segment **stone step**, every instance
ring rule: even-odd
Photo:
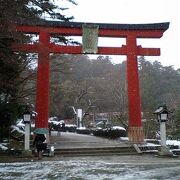
[[[134,147],[132,146],[128,146],[130,147],[103,147],[87,148],[69,148],[55,149],[55,155],[70,156],[79,155],[83,156],[84,155],[88,156],[103,155],[127,155],[138,154]]]

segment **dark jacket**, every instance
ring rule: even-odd
[[[35,146],[37,146],[39,144],[43,144],[43,143],[46,139],[44,135],[45,134],[36,134],[35,137],[33,144]]]

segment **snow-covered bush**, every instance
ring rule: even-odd
[[[0,150],[4,151],[9,149],[8,148],[7,146],[6,148],[6,145],[2,143],[1,145],[0,143]]]
[[[12,137],[18,140],[23,140],[25,132],[25,131],[20,128],[20,127],[13,125],[12,124],[10,133],[11,137]]]

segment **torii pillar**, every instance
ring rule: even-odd
[[[128,133],[129,141],[134,143],[135,142],[143,142],[144,140],[144,136],[142,124],[141,119],[141,101],[139,87],[138,65],[137,56],[137,51],[136,36],[132,35],[128,35],[126,39],[127,49],[127,78],[128,84],[128,102],[129,120]]]
[[[36,97],[36,109],[37,115],[36,120],[35,127],[39,129],[43,128],[44,129],[48,129],[48,125],[49,109],[49,93],[50,69],[49,54],[49,50],[48,46],[50,41],[50,34],[46,32],[42,31],[39,33],[39,37],[38,56],[37,78]]]

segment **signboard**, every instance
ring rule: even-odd
[[[85,24],[81,27],[83,27],[83,34],[82,38],[83,48],[83,53],[96,54],[98,50],[97,46],[98,44],[98,32],[99,26],[95,25],[89,25]]]

